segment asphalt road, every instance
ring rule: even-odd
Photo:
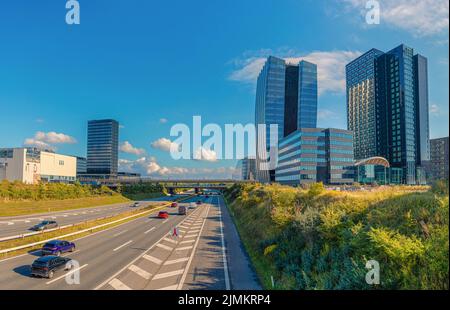
[[[164,197],[140,201],[141,206],[136,208],[130,207],[134,202],[131,202],[86,208],[48,213],[9,217],[0,217],[0,238],[18,235],[31,232],[30,228],[44,220],[54,220],[61,226],[68,225],[85,221],[114,215],[128,211],[132,209],[139,209],[152,204],[160,204],[164,202],[172,201],[181,196],[175,196],[169,197]]]
[[[108,230],[96,233],[75,241],[77,247],[76,251],[67,255],[78,262],[78,267],[69,272],[59,271],[52,280],[30,277],[30,264],[40,255],[39,251],[0,261],[0,289],[48,289],[55,290],[98,289],[107,290],[140,289],[259,289],[255,275],[248,262],[237,234],[232,233],[233,223],[227,220],[228,214],[221,197],[217,196],[201,197],[204,202],[201,206],[189,210],[186,216],[178,215],[176,209],[167,208],[171,216],[166,220],[156,218],[156,213],[144,218],[140,218]],[[66,281],[66,274],[80,276],[80,284],[71,284]],[[188,207],[199,198],[194,197],[180,204]],[[178,236],[173,236],[174,227],[178,227]]]

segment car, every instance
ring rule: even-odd
[[[199,199],[196,203],[197,205],[201,205],[202,203]]]
[[[172,202],[171,207],[174,208],[178,207],[178,203],[176,202]]]
[[[181,215],[186,215],[187,213],[187,208],[184,206],[179,206],[178,209],[178,214]]]
[[[56,228],[58,227],[58,225],[56,221],[42,221],[42,222],[32,227],[31,230],[38,231],[42,231],[47,229]]]
[[[208,193],[205,197],[205,198],[209,198],[209,197]]]
[[[60,256],[62,252],[63,253],[68,252],[73,252],[75,249],[75,244],[71,242],[67,241],[59,240],[53,240],[44,244],[42,248],[42,254],[45,255],[49,255]]]
[[[134,202],[134,204],[130,207],[139,207],[140,205],[140,203],[138,202]]]
[[[191,202],[189,208],[190,209],[195,209],[196,208],[196,204],[193,202]]]
[[[71,258],[55,256],[51,256],[47,256],[41,257],[37,259],[32,263],[31,268],[31,276],[45,277],[49,279],[53,278],[55,272],[62,270],[69,270],[74,266],[70,263],[72,260]]]
[[[160,211],[158,214],[158,218],[167,219],[169,217],[169,213],[166,211]]]

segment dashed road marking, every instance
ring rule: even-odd
[[[115,251],[116,251],[120,249],[133,242],[131,239],[130,241],[129,241],[114,249],[112,250]]]
[[[195,239],[191,239],[193,240],[189,240],[181,241],[180,244],[184,244],[191,243],[195,242]]]
[[[114,279],[107,283],[115,289],[118,290],[131,290],[131,288],[124,284],[124,283],[117,279]]]
[[[178,275],[183,274],[184,270],[185,269],[179,269],[181,270],[177,270],[169,272],[158,274],[153,277],[153,280],[161,279]]]
[[[124,230],[124,231],[114,234],[114,237],[116,237],[128,231],[129,230]]]
[[[181,251],[188,250],[193,248],[193,246],[186,246],[184,247],[176,248],[176,251]]]
[[[160,243],[159,243],[157,244],[156,245],[156,246],[166,250],[171,251],[172,249],[171,247],[164,245]]]
[[[156,229],[156,227],[153,227],[148,230],[143,233],[146,234]]]
[[[178,242],[172,239],[166,238],[165,238],[162,240],[175,244],[179,243]]]
[[[189,259],[189,257],[185,257],[185,258],[176,259],[172,260],[169,260],[163,263],[165,264],[162,265],[169,265],[178,263],[186,261],[190,260]]]
[[[46,282],[47,286],[48,285],[57,281],[73,273],[77,272],[88,265],[89,264],[86,264],[78,268],[71,270],[65,274],[50,281]]]
[[[151,274],[139,267],[135,265],[130,265],[128,269],[134,272],[140,276],[148,280],[151,278]]]
[[[169,286],[157,289],[158,290],[175,290],[177,289],[177,285],[172,285],[170,286]]]
[[[159,265],[162,263],[162,260],[159,259],[153,256],[145,254],[143,257],[143,258]]]

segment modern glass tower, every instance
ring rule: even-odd
[[[118,150],[119,128],[119,124],[117,121],[111,119],[97,120],[88,121],[87,164],[87,175],[96,175],[104,177],[112,177],[117,176],[118,170]]]
[[[425,182],[425,175],[422,169],[423,162],[429,159],[428,89],[427,74],[427,61],[425,57],[418,55],[414,55],[413,49],[402,44],[386,53],[373,49],[347,65],[347,107],[348,129],[355,132],[354,145],[356,159],[363,159],[375,156],[381,156],[388,160],[392,169],[400,170],[402,183],[413,184]]]
[[[266,125],[265,132],[258,132],[256,144],[258,150],[267,152],[264,154],[259,154],[256,159],[256,177],[258,181],[263,182],[275,181],[275,170],[264,170],[260,169],[260,164],[265,161],[261,158],[268,158],[267,150],[271,144],[277,146],[279,141],[284,137],[301,128],[315,128],[317,124],[317,65],[302,60],[298,65],[287,64],[285,60],[276,57],[270,56],[267,60],[258,78],[257,83],[255,111],[255,123],[258,129],[258,125]],[[270,125],[275,123],[278,127],[277,140],[270,133]],[[266,144],[264,149],[263,141]]]
[[[354,155],[356,160],[358,160],[376,156],[376,130],[375,91],[375,80],[374,71],[375,59],[384,53],[376,49],[372,49],[351,62],[346,67],[347,108],[347,118],[348,130],[354,131]]]

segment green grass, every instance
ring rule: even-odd
[[[160,193],[139,193],[137,194],[123,194],[125,197],[131,200],[143,200],[155,198],[164,196],[166,194]]]
[[[118,203],[123,203],[130,200],[120,195],[111,195],[113,196],[90,197],[74,199],[54,200],[30,201],[10,201],[4,202],[0,201],[0,217],[24,215],[60,211],[70,210],[91,207],[115,204]]]

